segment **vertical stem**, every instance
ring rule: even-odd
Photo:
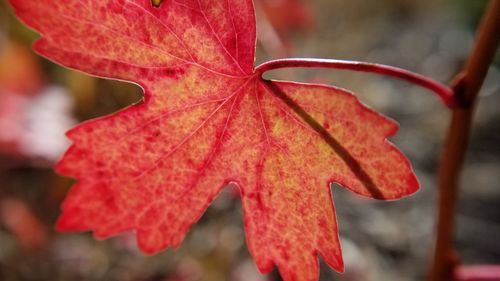
[[[466,65],[455,81],[453,88],[461,105],[453,109],[452,118],[446,140],[439,171],[439,186],[437,236],[433,263],[430,271],[428,281],[448,281],[453,280],[453,270],[457,262],[454,251],[454,234],[456,205],[458,194],[458,183],[467,147],[477,96],[495,54],[500,39],[500,0],[492,0],[484,17],[478,33],[474,48]]]

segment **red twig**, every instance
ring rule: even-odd
[[[453,95],[453,91],[448,87],[438,82],[424,76],[400,68],[384,65],[372,63],[353,61],[326,59],[308,59],[292,58],[290,59],[282,59],[270,61],[262,64],[257,67],[255,72],[262,74],[267,71],[275,69],[286,68],[327,68],[368,72],[391,76],[421,86],[430,90],[437,94],[446,105],[451,108],[455,107],[456,101]]]
[[[439,187],[437,237],[433,262],[429,275],[429,281],[448,281],[453,280],[453,271],[457,264],[453,247],[455,220],[455,213],[458,190],[458,181],[468,143],[470,129],[474,111],[474,107],[478,94],[493,58],[499,42],[500,26],[500,0],[492,0],[489,6],[488,11],[483,20],[477,36],[474,48],[463,70],[455,80],[453,88],[460,106],[453,109],[452,118],[445,144],[439,171]]]

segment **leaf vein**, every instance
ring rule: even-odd
[[[181,147],[202,128],[206,123],[212,119],[215,115],[227,102],[241,91],[248,83],[252,78],[248,79],[239,87],[215,109],[208,115],[206,119],[202,122],[191,132],[185,137],[181,141],[181,142],[174,147],[169,151],[160,156],[156,161],[154,161],[153,165],[134,178],[133,181],[137,181],[138,180],[156,168],[160,163],[163,159],[167,158],[177,151]]]
[[[201,0],[197,0],[198,4],[199,4],[200,10],[206,22],[211,30],[212,33],[218,41],[220,45],[225,52],[232,60],[242,73],[242,74],[246,74],[248,75],[242,68],[240,64],[235,58],[228,50],[215,30],[213,26],[207,17],[205,12],[200,1]]]

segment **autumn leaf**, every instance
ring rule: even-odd
[[[104,238],[131,230],[136,232],[140,249],[147,253],[156,253],[168,247],[178,247],[188,230],[199,218],[225,185],[234,184],[240,188],[248,247],[261,272],[269,272],[276,264],[284,280],[313,281],[319,279],[318,254],[334,269],[342,272],[343,266],[330,184],[335,182],[360,195],[382,199],[396,199],[417,191],[418,183],[406,158],[386,139],[397,131],[396,123],[366,108],[351,94],[341,89],[327,86],[263,80],[259,71],[254,68],[255,35],[256,25],[252,0],[165,0],[157,8],[148,0],[48,0],[32,1],[10,0],[18,17],[44,36],[33,45],[37,52],[59,64],[97,76],[134,82],[144,88],[144,100],[117,113],[82,124],[67,133],[73,144],[57,167],[58,173],[78,179],[63,205],[57,228],[62,231],[94,231],[96,237]]]

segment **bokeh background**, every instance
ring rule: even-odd
[[[56,233],[53,228],[62,200],[73,182],[55,174],[51,167],[69,145],[63,133],[79,122],[114,112],[140,99],[141,93],[139,87],[126,83],[99,79],[60,67],[33,54],[29,46],[38,36],[17,22],[5,0],[0,0],[0,281],[108,280],[113,281],[245,281],[281,280],[276,272],[265,276],[258,273],[245,245],[240,201],[233,190],[227,189],[221,194],[191,231],[178,251],[170,250],[154,256],[145,256],[137,250],[134,235],[130,233],[104,241],[97,241],[88,233],[66,234]],[[334,84],[354,91],[363,102],[401,123],[400,133],[391,140],[410,158],[421,183],[421,190],[412,197],[394,202],[383,202],[361,198],[338,187],[333,189],[346,268],[345,274],[338,274],[322,264],[321,280],[399,280],[422,280],[430,263],[436,210],[436,174],[440,153],[450,114],[435,96],[425,90],[399,81],[374,75],[328,70],[281,70],[267,76],[307,82]],[[350,59],[376,62],[402,67],[425,75],[448,84],[462,66],[471,48],[475,29],[486,3],[482,0],[381,0],[377,1],[355,0],[257,0],[259,35],[257,62],[285,56]],[[456,245],[463,263],[500,263],[500,72],[497,55],[496,66],[491,67],[481,94],[470,147],[463,175],[458,214]]]

